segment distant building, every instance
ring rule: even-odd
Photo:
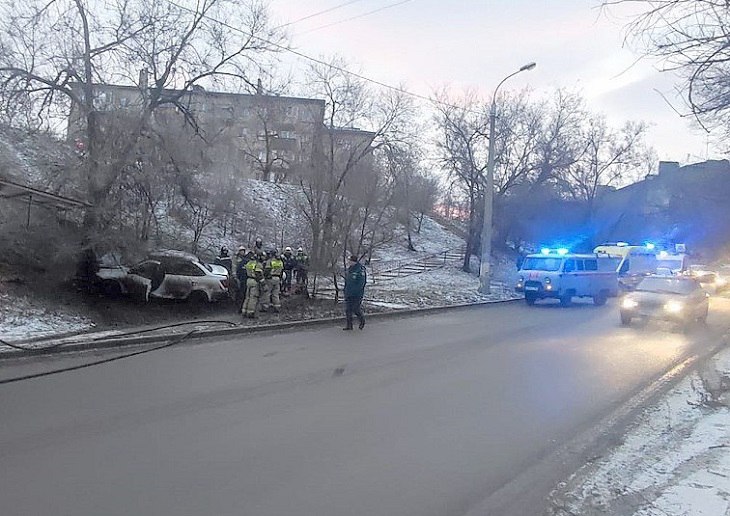
[[[169,104],[155,109],[153,116],[154,124],[170,132],[184,131],[192,137],[197,132],[204,144],[205,172],[268,180],[284,180],[299,169],[312,163],[318,150],[327,146],[328,135],[332,135],[338,154],[346,154],[354,147],[369,146],[375,134],[354,129],[340,129],[326,130],[324,124],[325,102],[321,100],[262,94],[245,94],[210,92],[198,87],[182,95],[179,100],[180,108]],[[122,113],[126,110],[142,109],[144,88],[118,85],[97,85],[95,104],[101,113]],[[76,141],[85,122],[77,111],[73,111],[69,119],[68,138]],[[170,90],[169,95],[178,95],[176,91]],[[77,141],[78,145],[83,146],[85,142]],[[193,128],[192,119],[198,126]]]
[[[598,227],[594,228],[597,240],[620,240],[640,243],[648,239],[673,243],[686,243],[691,247],[710,247],[720,243],[730,243],[730,163],[726,160],[712,160],[704,162],[681,166],[675,162],[660,162],[657,173],[648,176],[643,180],[612,192],[606,192],[598,199],[594,220]]]

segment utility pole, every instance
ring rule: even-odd
[[[521,72],[531,70],[536,67],[536,63],[532,62],[523,66],[518,70],[507,76],[498,84],[494,91],[489,114],[489,138],[487,172],[484,188],[484,213],[481,237],[481,254],[479,278],[480,282],[479,292],[483,294],[490,293],[491,268],[490,263],[493,226],[494,168],[495,154],[494,150],[497,92],[505,81]]]

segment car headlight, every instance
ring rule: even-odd
[[[625,297],[627,298],[624,298],[621,304],[622,308],[627,309],[633,309],[637,307],[638,307],[638,302],[634,299],[629,297]]]
[[[548,277],[547,276],[544,280],[544,281],[546,284],[550,284],[551,283],[551,279]]]
[[[667,312],[676,314],[682,311],[684,307],[682,303],[678,301],[672,300],[673,301],[668,301],[664,306],[664,308]]]

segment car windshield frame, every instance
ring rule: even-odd
[[[555,272],[559,271],[564,260],[563,257],[537,256],[527,256],[525,259],[520,270],[529,270],[551,272]]]
[[[649,292],[653,293],[682,295],[684,296],[692,294],[698,287],[694,281],[685,278],[673,277],[659,277],[653,276],[644,278],[636,287],[636,292]]]

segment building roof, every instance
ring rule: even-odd
[[[230,97],[236,99],[263,97],[269,99],[277,99],[289,102],[314,103],[324,105],[325,101],[321,99],[316,99],[275,95],[243,93],[239,93],[211,91],[200,88],[193,89],[186,91],[165,88],[163,91],[169,93],[184,93],[185,95],[198,96]],[[103,88],[127,90],[129,91],[140,92],[140,87],[131,85],[105,84],[94,84],[95,88]]]

